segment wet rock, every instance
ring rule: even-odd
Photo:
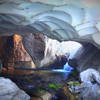
[[[23,90],[19,89],[16,84],[11,81],[11,80],[6,78],[0,77],[0,90],[3,90],[1,91],[0,92],[0,100],[30,100],[30,96],[26,94]]]
[[[100,96],[99,98],[100,94],[100,86],[96,84],[88,83],[82,83],[81,85],[77,86],[73,86],[68,90],[72,91],[70,92],[75,94],[76,92],[76,94],[79,93],[81,94],[79,95],[78,100],[100,100]]]
[[[31,97],[31,99],[29,100],[43,100],[41,98],[37,97]]]

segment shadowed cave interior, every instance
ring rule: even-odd
[[[100,1],[98,0],[0,0],[0,91],[0,100],[100,100]]]

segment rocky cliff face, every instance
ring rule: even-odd
[[[66,54],[67,53],[69,54],[73,51],[82,46],[81,45],[81,44],[74,42],[68,41],[70,42],[59,42],[59,41],[48,38],[48,37],[41,34],[37,35],[30,34],[28,35],[23,36],[23,43],[26,50],[28,51],[29,55],[31,55],[32,58],[37,67],[41,67],[50,65],[51,64],[59,57]]]
[[[43,59],[45,50],[45,42],[43,41],[43,37],[45,37],[41,34],[37,35],[30,34],[28,35],[23,36],[22,42],[23,40],[23,44],[25,48],[29,54],[30,56],[31,54],[32,59],[37,67],[40,65],[40,61]]]
[[[2,41],[0,47],[1,45],[0,49],[1,53],[0,56],[3,62],[4,62],[8,65],[5,66],[11,65],[17,67],[22,67],[24,66],[32,67],[36,68],[35,67],[36,64],[36,67],[40,67],[47,66],[53,63],[57,58],[58,57],[63,55],[67,53],[70,53],[71,56],[71,52],[77,47],[81,47],[77,52],[75,56],[77,59],[79,65],[79,69],[82,70],[89,68],[90,66],[93,67],[98,68],[99,64],[99,49],[96,48],[96,47],[89,43],[84,45],[84,43],[82,48],[81,45],[73,42],[73,43],[70,44],[70,42],[58,42],[57,40],[53,40],[47,37],[42,35],[42,34],[37,35],[29,34],[30,35],[25,35],[21,37],[20,35],[14,35],[11,37],[1,37],[1,39],[0,41]],[[32,60],[34,61],[33,66],[31,65]],[[73,45],[75,44],[76,46]],[[90,61],[93,60],[92,62]],[[24,47],[23,45],[24,43]],[[28,54],[27,52],[28,50]]]
[[[22,42],[22,37],[19,35],[15,34],[13,37],[14,45],[14,49],[13,47],[14,51],[14,55],[12,56],[14,56],[14,60],[17,61],[31,61],[31,58],[27,52],[24,48]]]
[[[3,67],[7,67],[5,68],[10,67],[19,67],[17,66],[24,67],[26,66],[31,67],[35,67],[34,63],[32,63],[32,60],[30,56],[24,48],[22,42],[22,37],[21,36],[16,34],[16,35],[11,36],[7,37],[0,37],[0,42],[1,40],[0,45],[0,52],[1,50],[0,58],[3,64]]]
[[[87,44],[83,45],[83,47],[79,49],[75,55],[75,57],[77,60],[79,66],[79,70],[81,71],[85,70],[89,68],[93,68],[99,71],[100,71],[100,50],[96,47],[91,44]]]

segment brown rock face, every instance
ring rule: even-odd
[[[14,45],[14,52],[13,50],[14,54],[13,56],[14,60],[15,64],[14,62],[15,66],[16,67],[33,67],[34,69],[35,66],[30,56],[24,48],[22,41],[22,37],[19,35],[15,34],[13,37]]]
[[[22,37],[19,35],[15,35],[13,36],[14,42],[14,60],[17,61],[31,61],[31,58],[24,48],[22,42]]]
[[[0,48],[1,54],[0,52],[0,57],[3,63],[3,66],[7,68],[10,67],[35,67],[34,62],[33,64],[32,60],[30,56],[24,48],[23,44],[22,43],[22,37],[19,35],[15,34],[15,35],[7,37],[0,37]]]

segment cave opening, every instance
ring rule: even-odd
[[[7,70],[5,69],[11,70],[9,69],[20,70],[24,71],[27,73],[28,69],[27,71],[28,68],[30,72],[32,68],[34,72],[34,69],[43,70],[48,69],[61,69],[65,68],[63,67],[66,61],[65,62],[61,61],[62,57],[68,54],[68,59],[73,59],[75,58],[77,60],[79,67],[78,69],[81,71],[87,68],[86,64],[87,62],[88,64],[88,59],[92,59],[99,50],[99,49],[92,44],[90,43],[80,42],[71,41],[67,41],[59,42],[59,41],[48,38],[48,37],[41,34],[37,35],[32,35],[31,33],[31,38],[26,36],[23,37],[23,36],[16,34],[15,34],[11,36],[4,36],[0,37],[0,41],[3,41],[1,42],[0,43],[1,44],[0,51],[1,52],[0,57],[1,63],[4,69]],[[92,52],[93,53],[91,57],[90,52]],[[91,68],[93,66],[91,63]],[[96,65],[99,66],[99,64]],[[12,72],[15,73],[15,71]],[[29,51],[30,49],[30,53]],[[28,44],[25,44],[26,43]],[[34,56],[31,56],[32,55]],[[98,64],[98,61],[97,62]],[[89,62],[90,63],[92,62]]]
[[[34,51],[36,55],[34,58],[38,61],[40,67],[49,66],[52,64],[50,63],[54,63],[55,67],[59,66],[61,65],[60,62],[59,63],[60,65],[57,65],[55,61],[56,59],[57,61],[57,57],[60,57],[66,54],[67,52],[70,55],[69,58],[73,58],[75,54],[82,46],[80,43],[72,41],[65,42],[61,42],[61,43],[55,40],[50,39],[44,40],[44,37],[46,36],[41,36],[41,34],[39,35],[35,35],[35,39],[36,40],[32,41],[34,38],[34,34],[31,40],[30,38],[31,42],[31,43],[28,44],[32,44],[29,48],[33,50],[34,48]],[[11,36],[4,36],[0,37],[0,41],[2,41],[1,44],[0,50],[1,52],[0,59],[3,67],[9,70],[15,68],[26,68],[24,67],[32,68],[36,68],[36,66],[33,59],[31,58],[30,53],[29,55],[26,48],[26,51],[23,45],[23,41],[22,40],[23,38],[21,35],[15,34]],[[35,48],[32,47],[34,47],[34,43],[35,41],[35,46],[38,46]],[[48,61],[44,59],[47,58],[48,60]],[[26,37],[27,38],[26,41],[27,42],[28,37]],[[40,42],[42,41],[43,43]],[[53,45],[58,45],[56,46]],[[25,35],[24,37],[25,39]],[[33,41],[33,45],[32,43]],[[52,58],[52,62],[51,60]],[[39,46],[41,47],[38,47]],[[49,62],[49,65],[48,64]],[[52,66],[51,67],[52,69]]]
[[[22,89],[28,93],[31,97],[37,96],[38,98],[37,94],[33,93],[36,91],[34,90],[45,91],[49,91],[45,89],[49,89],[50,94],[56,90],[51,90],[51,85],[58,84],[64,84],[66,83],[62,83],[66,80],[69,81],[69,82],[73,80],[78,80],[78,77],[74,76],[74,79],[71,75],[68,79],[68,80],[65,78],[67,77],[64,70],[64,65],[65,65],[67,61],[61,60],[64,55],[65,57],[67,53],[68,57],[68,59],[75,59],[78,65],[78,71],[82,72],[91,66],[91,68],[94,68],[99,71],[100,70],[98,67],[100,64],[99,60],[100,58],[100,53],[99,55],[100,50],[92,44],[90,43],[85,42],[67,41],[60,42],[56,40],[49,38],[48,37],[41,34],[37,35],[30,34],[30,36],[25,35],[23,36],[16,34],[15,34],[11,36],[4,36],[0,37],[0,56],[1,64],[3,65],[3,69],[1,73],[0,72],[0,76],[9,78],[14,82]],[[75,65],[75,63],[73,63],[72,66]],[[33,56],[30,55],[34,54],[33,55]],[[92,56],[91,54],[92,52]],[[35,79],[35,83],[34,81]]]
[[[0,100],[100,100],[100,0],[0,0],[0,91]]]
[[[74,81],[79,80],[77,76],[79,75],[73,77],[71,74],[68,78],[68,72],[64,70],[64,66],[67,62],[64,58],[62,62],[63,55],[64,56],[68,55],[68,59],[75,59],[75,63],[72,63],[71,61],[72,66],[76,64],[77,61],[78,66],[77,70],[81,72],[91,67],[92,68],[94,68],[99,71],[100,70],[98,67],[100,64],[99,60],[100,58],[100,53],[99,55],[100,50],[92,44],[90,43],[85,42],[67,41],[60,42],[56,40],[49,38],[46,36],[41,34],[37,35],[30,34],[30,36],[25,35],[23,36],[16,34],[15,34],[11,36],[4,36],[0,37],[0,57],[1,63],[3,66],[2,72],[0,74],[1,77],[4,77],[9,78],[14,82],[22,89],[32,97],[30,98],[37,97],[41,97],[37,95],[38,93],[41,94],[39,91],[45,91],[48,92],[52,93],[58,90],[52,90],[52,85],[57,86],[55,85],[59,84],[62,86],[63,83],[64,85],[66,80],[69,82],[73,80]],[[55,94],[55,95],[60,98],[57,94]],[[30,55],[34,54],[33,55],[33,56]],[[38,89],[38,92],[35,91],[37,91]],[[58,94],[60,93],[59,91]],[[63,95],[62,93],[61,96]],[[91,54],[92,52],[92,56]],[[35,83],[34,81],[35,79]]]
[[[41,34],[37,35],[32,35],[31,33],[31,39],[30,37],[26,35],[27,36],[23,36],[16,34],[15,34],[11,36],[4,36],[0,37],[1,45],[0,49],[1,53],[0,57],[2,65],[5,71],[7,68],[9,73],[10,69],[13,69],[12,73],[16,73],[16,69],[19,74],[21,70],[21,75],[22,73],[24,74],[29,72],[30,73],[32,69],[33,71],[37,69],[38,70],[44,70],[59,69],[63,69],[66,62],[66,59],[65,61],[63,60],[62,62],[62,57],[68,54],[68,59],[76,59],[78,63],[79,67],[78,69],[81,71],[87,68],[87,65],[90,65],[85,63],[88,63],[88,59],[93,59],[95,52],[99,51],[99,49],[91,44],[91,43],[80,42],[71,41],[67,41],[59,42],[59,41],[48,38],[48,37]],[[93,52],[93,57],[91,57],[90,52]],[[90,64],[91,66],[91,67],[95,65]],[[96,65],[99,66],[99,64]],[[29,51],[30,49],[30,53]],[[89,63],[91,63],[90,61]],[[95,68],[97,68],[96,66]],[[34,56],[31,56],[32,55]],[[98,64],[98,61],[97,62]]]

